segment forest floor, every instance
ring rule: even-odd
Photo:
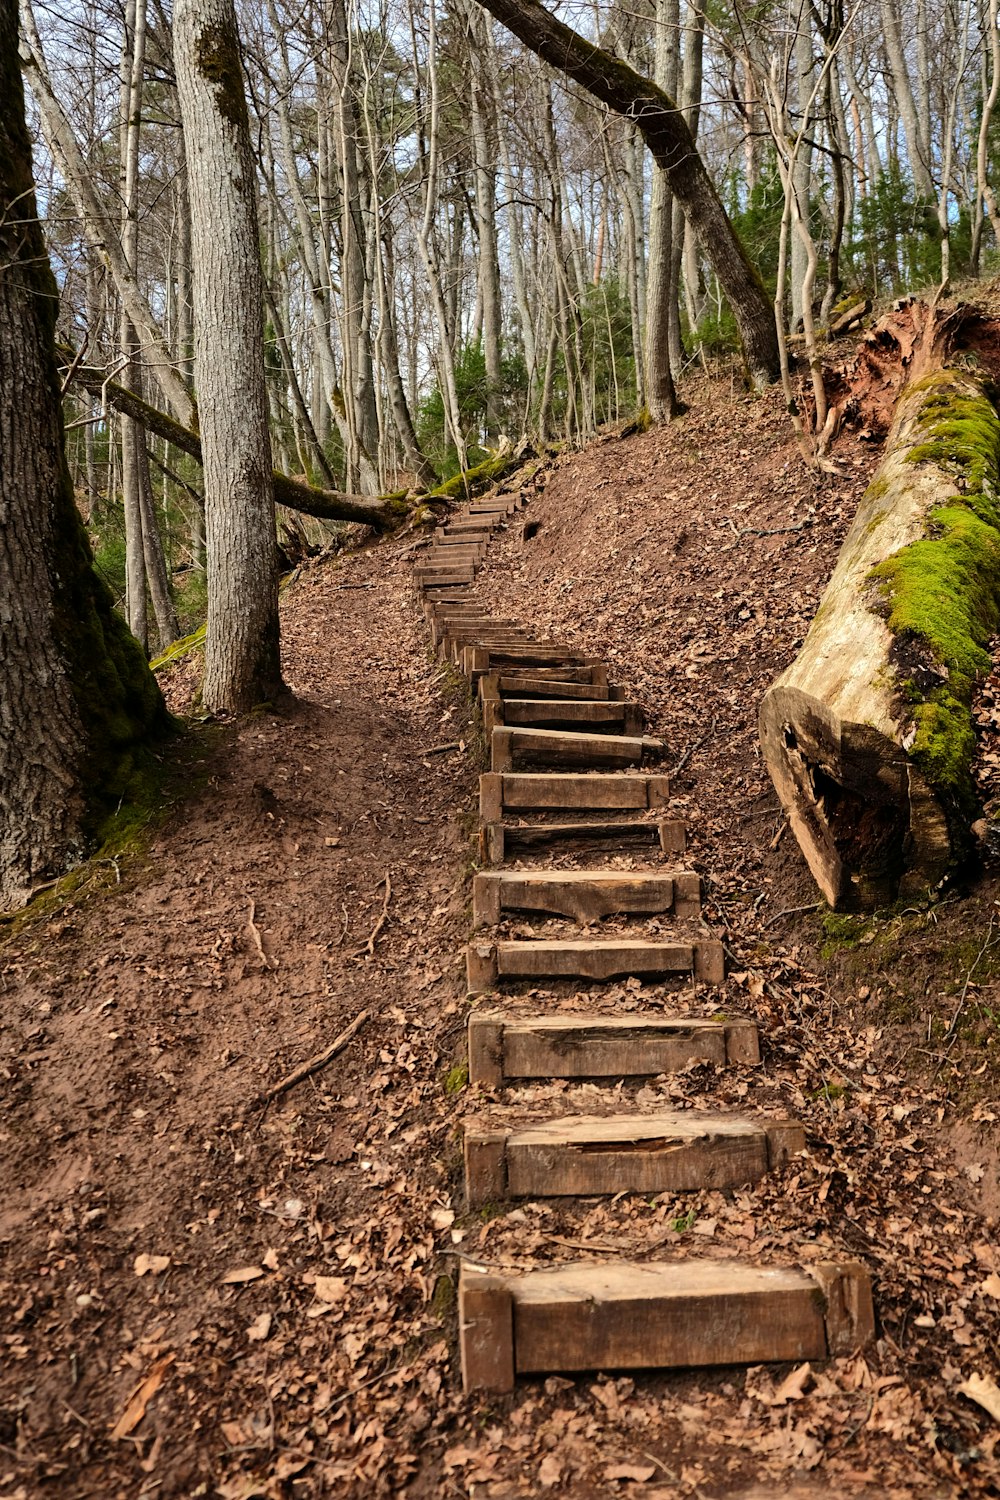
[[[479,590],[493,606],[604,657],[668,742],[677,814],[691,820],[691,860],[706,880],[708,924],[726,939],[731,970],[723,996],[622,984],[615,1004],[756,1015],[763,1026],[764,1066],[716,1073],[707,1066],[630,1091],[638,1108],[693,1098],[782,1109],[805,1122],[810,1149],[791,1169],[748,1193],[525,1204],[503,1215],[468,1214],[462,1202],[458,1124],[483,1105],[464,1084],[465,979],[481,747],[463,685],[434,662],[399,540],[303,567],[282,600],[288,703],[236,725],[192,726],[169,754],[185,789],[141,855],[96,868],[76,893],[0,938],[0,1497],[405,1497],[628,1496],[648,1500],[732,1495],[930,1497],[998,1494],[1000,1425],[957,1390],[969,1377],[1000,1375],[1000,1190],[995,1143],[1000,1104],[1000,877],[990,864],[939,903],[870,920],[824,913],[761,765],[754,724],[761,692],[801,641],[878,452],[878,442],[842,438],[836,475],[810,476],[792,444],[780,399],[695,382],[683,420],[645,435],[606,438],[540,473],[530,505],[495,546]],[[510,1398],[463,1397],[457,1360],[455,1285],[462,1256],[523,1265],[592,1256],[744,1255],[775,1264],[834,1253],[862,1259],[873,1273],[880,1338],[868,1352],[824,1366],[525,1381]],[[1000,787],[1000,671],[980,700],[981,772],[987,799]],[[557,1084],[518,1091],[526,1106],[594,1104],[594,1089]],[[344,1048],[320,1070],[269,1102],[261,1095],[349,1031]],[[176,708],[191,700],[193,665],[164,682]],[[554,1003],[585,1008],[587,994],[562,993]]]

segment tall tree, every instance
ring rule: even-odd
[[[243,712],[274,697],[281,687],[277,598],[277,566],[272,465],[263,349],[263,299],[254,169],[235,8],[231,0],[177,0],[174,16],[174,61],[183,121],[191,208],[195,306],[195,358],[205,485],[208,598],[203,701],[211,711]]]
[[[19,65],[17,0],[0,0],[0,255],[0,773],[0,908],[20,904],[37,883],[62,872],[81,856],[100,816],[128,793],[135,748],[166,730],[167,718],[160,694],[137,644],[113,610],[110,595],[94,571],[83,525],[76,507],[64,452],[60,389],[53,343],[58,298],[37,216]]]
[[[485,7],[539,56],[587,88],[594,96],[635,123],[660,166],[728,297],[740,332],[749,372],[756,385],[777,380],[780,366],[777,332],[765,289],[732,226],[682,113],[663,90],[553,17],[535,0],[481,0]]]

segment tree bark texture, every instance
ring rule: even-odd
[[[971,768],[976,741],[969,707],[976,677],[989,670],[988,644],[1000,618],[1000,420],[981,379],[952,366],[917,379],[899,400],[882,467],[864,497],[801,652],[765,695],[759,716],[763,754],[787,816],[822,893],[831,906],[862,908],[883,905],[936,888],[968,852],[977,806]]]
[[[703,251],[713,266],[734,313],[751,378],[757,386],[776,381],[780,371],[778,344],[772,309],[762,283],[731,224],[681,111],[670,97],[649,80],[558,21],[534,0],[482,0],[483,5],[530,49],[590,91],[598,99],[633,122],[640,131],[695,232]]]
[[[195,304],[195,355],[205,482],[208,595],[203,701],[211,711],[243,712],[274,697],[281,687],[278,632],[277,563],[272,470],[263,348],[263,296],[253,161],[235,12],[231,0],[179,0],[174,15],[175,68],[183,121],[191,206]]]
[[[93,570],[86,535],[75,504],[63,447],[60,389],[54,347],[57,294],[37,217],[18,63],[16,0],[0,0],[0,207],[0,908],[20,905],[37,883],[60,873],[79,860],[100,817],[128,793],[136,744],[167,727],[162,699],[140,651],[112,607],[110,595]]]

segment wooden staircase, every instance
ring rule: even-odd
[[[491,618],[474,593],[492,534],[513,516],[520,502],[503,496],[466,505],[441,528],[412,570],[434,646],[466,675],[478,696],[491,766],[480,782],[481,864],[473,886],[474,934],[467,948],[469,1082],[482,1093],[483,1111],[463,1128],[466,1190],[470,1207],[529,1199],[741,1189],[782,1168],[806,1145],[800,1122],[691,1107],[636,1113],[612,1086],[709,1063],[720,1068],[760,1064],[758,1028],[752,1020],[646,1013],[541,1013],[528,992],[570,981],[679,978],[689,992],[723,983],[724,947],[703,924],[701,878],[684,864],[686,826],[669,815],[670,779],[656,767],[667,753],[663,742],[644,734],[644,711],[609,680],[606,665],[575,647],[538,639],[520,622]],[[467,1390],[509,1391],[519,1376],[568,1371],[651,1369],[811,1360],[851,1353],[874,1337],[871,1279],[863,1266],[850,1260],[777,1266],[730,1260],[680,1258],[668,1261],[586,1260],[527,1272],[463,1264],[458,1290],[463,1380]],[[552,1117],[510,1102],[509,1085],[583,1079],[607,1087],[607,1109]],[[610,867],[607,856],[639,858],[641,869]],[[584,864],[564,869],[566,855]]]

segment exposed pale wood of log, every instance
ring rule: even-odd
[[[925,370],[909,387],[898,403],[883,462],[862,501],[806,640],[797,656],[764,696],[759,724],[764,757],[788,820],[820,889],[831,907],[867,908],[937,888],[968,852],[975,804],[970,768],[975,743],[969,706],[975,674],[989,667],[984,647],[997,625],[999,538],[995,494],[1000,448],[1000,422],[983,380],[969,370],[953,367]]]

